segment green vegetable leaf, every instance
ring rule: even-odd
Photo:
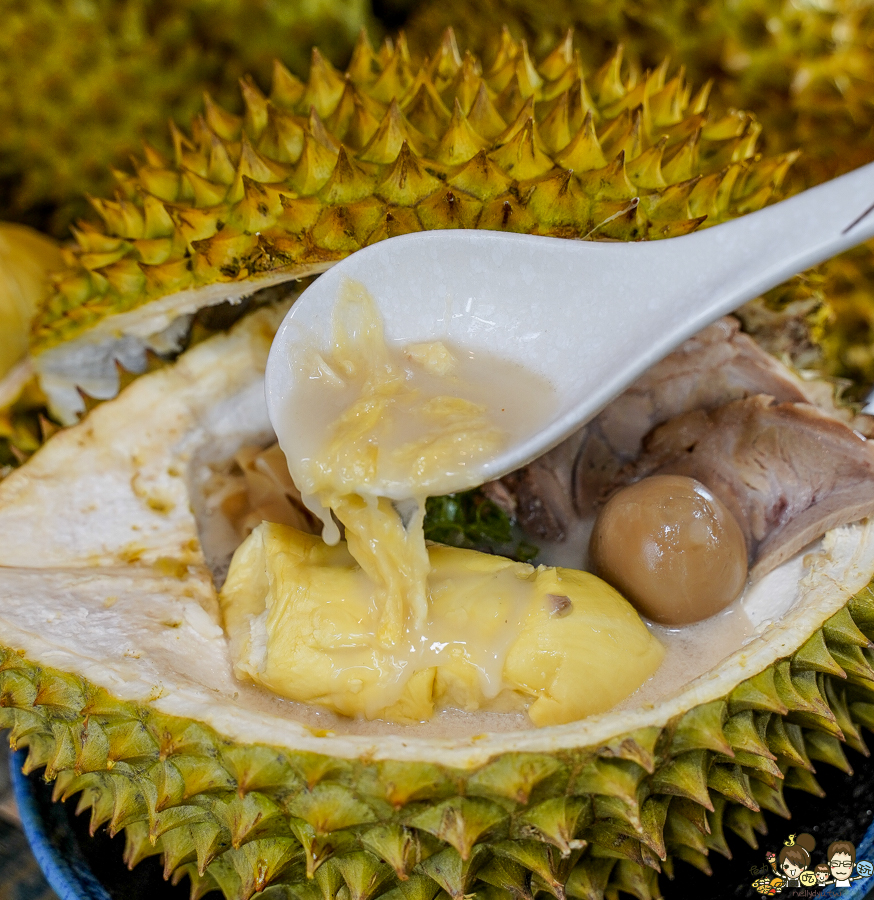
[[[474,549],[499,555],[525,562],[531,562],[536,559],[539,549],[522,538],[520,530],[513,519],[479,489],[430,498],[426,501],[426,512],[424,524],[425,536],[427,540],[467,549]]]

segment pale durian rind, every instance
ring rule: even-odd
[[[441,887],[453,895],[529,882],[585,899],[632,886],[640,898],[659,896],[655,872],[677,857],[706,868],[706,850],[726,852],[723,825],[752,842],[764,826],[760,808],[786,814],[783,785],[817,791],[810,759],[847,767],[840,741],[863,750],[860,725],[874,724],[874,678],[867,634],[874,636],[874,592],[866,586],[874,567],[874,535],[868,523],[835,530],[809,558],[800,603],[738,652],[661,704],[608,713],[558,728],[443,739],[404,732],[379,736],[318,731],[290,720],[279,700],[271,711],[235,681],[193,508],[204,463],[230,455],[242,442],[271,439],[260,390],[263,364],[282,309],[265,309],[184,355],[175,365],[137,380],[120,397],[93,410],[82,423],[56,435],[29,463],[0,484],[0,622],[5,648],[0,655],[0,722],[11,729],[12,744],[29,748],[29,769],[45,765],[60,797],[81,792],[80,807],[92,809],[92,824],[127,829],[127,861],[162,851],[167,871],[192,877],[195,895],[219,885],[229,898],[245,897],[275,880],[298,894],[347,883],[354,896],[378,896],[393,888],[430,900]]]

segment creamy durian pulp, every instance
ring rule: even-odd
[[[476,484],[480,464],[494,456],[516,434],[533,432],[550,411],[551,386],[530,371],[480,354],[460,353],[438,341],[396,349],[388,346],[374,302],[361,285],[345,283],[334,311],[332,348],[325,354],[311,347],[296,374],[301,387],[276,431],[281,445],[288,429],[306,428],[293,442],[305,452],[289,456],[289,469],[305,500],[325,520],[324,540],[286,526],[264,523],[236,551],[221,596],[226,625],[233,636],[236,675],[297,701],[323,705],[343,715],[404,722],[429,720],[436,708],[527,712],[534,725],[560,724],[609,709],[640,687],[657,669],[665,652],[631,607],[613,588],[591,574],[567,569],[533,566],[486,554],[425,543],[423,527],[425,499],[466,477]],[[345,526],[344,543],[336,525],[328,510]]]
[[[640,686],[660,665],[664,651],[627,602],[605,582],[588,573],[558,568],[533,566],[469,550],[432,545],[426,588],[428,608],[424,622],[408,625],[400,642],[379,638],[381,613],[374,584],[342,543],[334,546],[290,527],[265,523],[258,527],[236,553],[221,596],[228,631],[246,634],[236,651],[235,672],[293,700],[323,705],[344,715],[404,722],[428,720],[437,708],[512,711],[526,708],[534,725],[560,724],[610,709]]]

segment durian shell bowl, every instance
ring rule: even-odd
[[[202,343],[55,435],[27,464],[0,483],[0,720],[15,747],[27,749],[27,771],[43,770],[58,799],[76,798],[94,827],[124,834],[129,865],[159,853],[168,878],[190,879],[194,898],[218,888],[229,898],[394,898],[570,896],[590,900],[625,892],[644,900],[660,896],[659,871],[671,874],[678,859],[706,870],[708,852],[728,853],[727,831],[752,843],[764,827],[763,810],[786,815],[785,786],[818,792],[813,770],[821,761],[846,770],[844,744],[865,753],[861,728],[874,725],[874,590],[874,535],[868,523],[837,530],[796,570],[778,570],[804,597],[745,647],[666,699],[554,728],[436,735],[427,731],[377,733],[304,714],[233,679],[212,576],[221,566],[227,534],[204,511],[203,486],[210,470],[244,443],[273,439],[262,395],[267,349],[285,308],[273,306],[249,316],[228,334]],[[708,118],[706,90],[695,95],[664,67],[637,81],[622,76],[618,59],[586,82],[568,41],[535,68],[525,47],[505,38],[491,69],[459,55],[450,35],[416,74],[402,41],[376,52],[361,42],[345,79],[319,60],[305,86],[279,67],[270,99],[246,81],[244,117],[233,116],[210,102],[188,137],[176,129],[171,157],[148,148],[146,164],[122,179],[116,199],[93,201],[103,225],[85,225],[35,324],[29,366],[53,381],[65,422],[81,411],[80,381],[101,398],[118,391],[115,358],[138,361],[168,325],[199,308],[324,269],[359,247],[401,232],[455,226],[613,239],[668,238],[760,208],[772,198],[794,155],[770,159],[756,156],[757,125],[741,112]]]
[[[553,728],[444,737],[401,730],[378,735],[302,724],[288,708],[235,681],[217,611],[203,528],[197,526],[198,486],[210,461],[270,432],[263,396],[263,368],[282,308],[254,313],[228,334],[194,347],[173,366],[142,377],[80,424],[57,434],[36,457],[0,485],[0,589],[4,594],[0,713],[15,745],[29,748],[28,769],[44,767],[58,797],[79,796],[79,808],[91,810],[92,826],[126,831],[128,862],[161,852],[168,875],[191,877],[196,895],[218,886],[229,897],[247,897],[269,886],[280,896],[379,896],[390,891],[427,897],[510,890],[595,898],[622,888],[643,897],[660,896],[656,874],[676,857],[705,865],[705,849],[724,849],[725,826],[750,838],[762,825],[762,808],[785,813],[784,785],[815,789],[812,759],[846,765],[841,744],[863,749],[859,725],[871,720],[873,675],[865,632],[874,626],[874,593],[866,587],[874,567],[874,526],[865,523],[833,531],[808,561],[772,574],[799,582],[801,598],[790,612],[737,652],[667,699]],[[690,847],[683,821],[701,836]]]

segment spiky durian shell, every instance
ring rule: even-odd
[[[270,898],[433,898],[441,891],[458,900],[471,895],[530,897],[538,893],[595,900],[624,891],[643,900],[662,897],[657,875],[681,860],[709,874],[709,852],[730,856],[729,831],[753,846],[767,830],[762,810],[789,818],[785,787],[822,796],[813,763],[851,770],[842,746],[868,754],[860,730],[874,726],[874,673],[867,635],[874,638],[874,591],[866,587],[789,658],[738,685],[726,699],[695,707],[666,726],[621,735],[599,747],[549,754],[505,753],[472,770],[409,762],[353,760],[229,741],[206,725],[117,700],[79,676],[33,664],[14,651],[0,647],[0,726],[9,728],[12,746],[29,750],[25,772],[44,768],[57,800],[79,795],[77,812],[90,811],[92,831],[106,824],[111,834],[125,831],[127,865],[161,854],[167,879],[191,878],[194,898],[216,888],[232,900],[269,888]]]
[[[506,24],[517,39],[526,38],[534,53],[576,25],[575,42],[588,66],[599,67],[622,41],[629,64],[643,71],[669,56],[697,83],[712,77],[719,103],[752,111],[762,124],[765,151],[780,152],[800,147],[804,152],[789,174],[788,191],[804,189],[874,160],[874,43],[874,4],[868,2],[795,3],[790,0],[740,0],[730,3],[651,0],[629,3],[592,0],[539,3],[529,0],[427,0],[413,7],[405,28],[412,48],[423,53],[432,33],[453,25],[467,47],[482,51],[491,43],[493,32]],[[855,393],[863,396],[874,384],[871,321],[874,315],[874,263],[867,248],[821,267],[822,290],[809,291],[806,303],[819,311],[826,304],[828,327],[823,330],[820,312],[810,323],[810,332],[822,337],[817,368],[836,376],[862,381]],[[795,303],[807,287],[796,283],[772,292],[769,303],[776,309]]]
[[[569,42],[561,43],[536,67],[524,46],[505,39],[487,72],[473,55],[461,58],[450,34],[423,65],[414,67],[403,39],[374,52],[363,36],[344,76],[317,54],[305,85],[277,65],[269,100],[250,79],[242,82],[246,114],[239,118],[210,102],[187,136],[174,128],[172,159],[149,148],[135,175],[120,177],[116,200],[93,200],[103,224],[82,226],[74,232],[78,243],[34,327],[34,354],[79,336],[111,316],[173,294],[208,289],[228,297],[269,282],[313,272],[367,244],[395,234],[432,228],[477,227],[593,239],[638,239],[678,235],[762,207],[774,194],[795,154],[760,160],[755,151],[760,126],[748,114],[734,111],[715,117],[706,113],[707,87],[693,96],[681,73],[669,78],[664,65],[639,80],[621,69],[619,58],[587,77]]]
[[[64,234],[72,218],[85,212],[84,193],[103,193],[111,188],[111,166],[125,166],[144,138],[164,144],[167,117],[188,118],[197,111],[202,90],[211,90],[225,100],[236,100],[236,80],[247,71],[268,79],[273,57],[281,58],[292,70],[305,73],[312,44],[319,43],[336,62],[346,61],[359,29],[370,21],[366,0],[297,0],[293,3],[274,3],[261,0],[28,0],[8,0],[3,6],[3,29],[0,38],[0,196],[5,218],[16,218]]]
[[[347,896],[364,900],[383,894],[432,898],[442,890],[453,896],[529,896],[540,891],[589,899],[621,890],[646,898],[659,895],[655,872],[666,852],[705,869],[707,851],[727,852],[724,827],[751,841],[764,827],[761,808],[784,814],[783,784],[816,792],[810,759],[847,766],[837,734],[861,750],[858,723],[871,723],[871,672],[866,641],[854,622],[870,633],[873,616],[870,593],[863,592],[789,659],[740,685],[727,701],[695,708],[665,729],[620,736],[603,747],[549,756],[508,753],[471,772],[393,763],[357,763],[263,747],[233,745],[199,723],[161,716],[146,708],[120,703],[80,678],[35,665],[7,650],[0,665],[0,715],[17,743],[30,747],[31,766],[47,765],[60,797],[81,792],[80,807],[92,809],[92,821],[126,829],[129,862],[162,851],[167,871],[191,875],[196,896],[217,885],[230,896],[249,896],[275,879],[272,896]]]
[[[662,722],[579,747],[556,734],[553,752],[507,749],[492,754],[474,750],[476,764],[450,765],[377,753],[330,755],[331,734],[311,734],[309,744],[324,742],[326,753],[233,741],[200,721],[170,716],[152,706],[164,690],[159,682],[143,702],[120,701],[84,677],[31,661],[15,649],[0,647],[0,725],[9,728],[13,745],[29,748],[28,770],[44,767],[59,799],[79,794],[79,809],[91,811],[92,826],[125,831],[128,864],[160,852],[168,877],[191,877],[195,898],[217,886],[230,898],[248,898],[266,887],[273,898],[433,898],[437,896],[531,897],[539,893],[595,900],[625,891],[645,900],[661,896],[656,876],[680,859],[707,871],[709,851],[728,854],[727,831],[753,844],[765,828],[763,809],[786,816],[785,786],[819,793],[813,762],[850,768],[841,745],[866,753],[859,726],[874,726],[874,591],[868,586],[830,617],[814,610],[818,627],[760,672],[750,648],[725,697],[694,703]],[[92,620],[107,610],[94,580],[99,568],[168,593],[168,600],[151,593],[158,623],[169,609],[186,619],[178,601],[210,593],[202,577],[203,561],[185,503],[183,471],[165,471],[167,459],[187,458],[195,447],[185,439],[188,425],[208,419],[204,397],[228,401],[226,382],[248,398],[279,316],[273,312],[249,317],[239,329],[183,359],[177,368],[150,375],[39,454],[30,482],[24,469],[3,490],[4,527],[40,528],[33,516],[53,514],[39,504],[70,471],[86,471],[93,489],[74,512],[66,494],[54,516],[61,527],[42,578],[61,590],[64,570],[90,596]],[[115,656],[102,664],[89,647],[83,655],[49,601],[33,617],[28,592],[14,587],[17,572],[37,576],[44,557],[28,549],[22,570],[4,571],[8,643],[44,616],[43,661],[74,658],[95,680],[104,679],[140,697],[144,686],[112,665],[130,653],[127,634],[108,628]],[[75,525],[81,515],[103,517],[100,504],[118,515],[97,540]],[[138,556],[131,554],[124,534],[145,508],[151,516]],[[144,429],[112,449],[105,439],[122,421]],[[101,566],[76,565],[77,549],[97,548]],[[178,398],[172,415],[155,400],[165,395]],[[165,436],[179,445],[167,458]],[[119,600],[142,608],[137,595]],[[121,569],[116,551],[129,556]]]
[[[506,25],[516,39],[526,39],[533,53],[538,53],[576,26],[576,42],[587,65],[597,67],[609,58],[618,42],[623,44],[628,61],[641,70],[656,66],[668,55],[696,83],[714,77],[721,102],[753,111],[766,126],[767,145],[772,151],[803,146],[807,157],[797,168],[813,183],[857,167],[874,158],[874,103],[871,99],[871,76],[874,51],[869,38],[874,26],[874,3],[839,0],[826,4],[796,3],[785,0],[739,0],[733,3],[650,0],[631,3],[592,0],[537,3],[530,0],[473,0],[469,3],[425,1],[412,6],[405,30],[414,51],[425,52],[432,35],[452,25],[471,51],[485,52],[496,30]]]
[[[217,886],[230,898],[246,898],[266,887],[278,898],[434,898],[437,894],[529,897],[541,892],[592,900],[626,891],[646,900],[660,895],[656,874],[681,859],[707,871],[710,850],[728,854],[727,830],[752,843],[764,828],[763,809],[786,816],[785,786],[819,793],[813,761],[849,769],[842,744],[866,753],[859,726],[874,724],[874,658],[867,635],[874,635],[874,589],[865,588],[830,617],[814,603],[811,614],[817,624],[761,670],[749,645],[724,697],[703,697],[654,723],[601,740],[569,744],[565,725],[527,752],[512,746],[483,752],[484,739],[447,750],[420,748],[404,761],[404,738],[394,737],[395,759],[366,739],[362,756],[329,733],[311,733],[286,747],[253,745],[236,728],[234,741],[200,721],[169,716],[153,706],[182,670],[161,671],[117,668],[118,660],[168,643],[168,634],[184,634],[184,649],[202,648],[203,625],[189,626],[188,604],[215,602],[196,535],[183,461],[198,451],[190,429],[208,420],[210,405],[245,396],[258,384],[278,316],[273,310],[252,315],[228,335],[193,350],[174,367],[146,376],[74,429],[62,433],[0,490],[4,536],[5,642],[0,652],[0,725],[10,728],[12,744],[29,748],[29,769],[44,766],[59,798],[79,794],[79,807],[91,810],[92,825],[126,830],[128,863],[162,852],[168,877],[191,876],[196,897]],[[111,660],[79,647],[83,633],[59,611],[90,603],[82,621],[145,605],[121,583],[129,578],[151,597],[152,635],[133,637],[109,624],[93,626],[112,650]],[[212,668],[208,689],[185,694],[206,719],[227,688]],[[837,609],[840,575],[829,573],[825,609]],[[58,534],[45,553],[29,545],[32,530]],[[107,682],[144,699],[122,702],[107,694]],[[51,660],[72,660],[88,677],[51,668]],[[17,639],[36,647],[33,661],[7,645]],[[86,495],[68,484],[71,471],[90,479]],[[32,604],[26,584],[46,591],[41,604]],[[871,550],[853,557],[852,567],[870,566]],[[130,525],[140,527],[137,550],[126,541]],[[95,588],[103,567],[114,583]],[[52,606],[57,590],[73,604]],[[781,639],[785,647],[791,632],[775,625]],[[63,497],[46,504],[63,483]]]

